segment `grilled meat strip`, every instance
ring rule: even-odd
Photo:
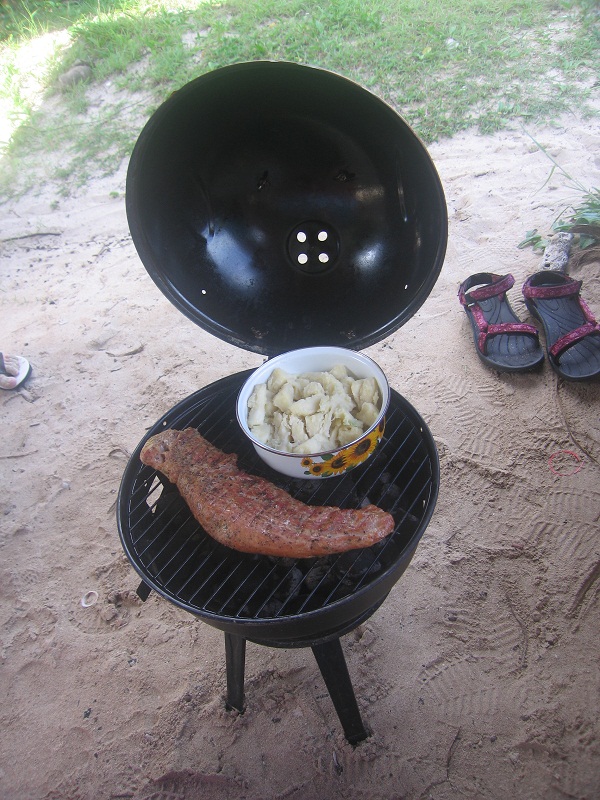
[[[208,442],[193,427],[180,431],[169,429],[150,438],[143,447],[140,456],[143,463],[158,470],[175,484],[197,520],[208,534],[222,544],[242,552],[282,557],[305,558],[327,555],[369,546],[389,535],[394,530],[394,520],[390,514],[373,505],[357,510],[326,506],[310,506],[295,499],[266,479],[251,475],[238,469],[236,456],[225,454]]]

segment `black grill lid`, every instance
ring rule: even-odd
[[[429,295],[443,264],[447,237],[447,213],[442,185],[425,147],[403,119],[383,101],[350,80],[325,70],[283,62],[252,62],[225,67],[199,77],[176,92],[152,115],[136,143],[128,169],[126,205],[130,230],[140,258],[156,284],[178,309],[210,333],[236,346],[267,355],[312,345],[335,345],[360,350],[390,335],[413,315]]]

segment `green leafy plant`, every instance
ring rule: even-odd
[[[568,186],[577,193],[577,199],[571,204],[562,209],[551,225],[552,233],[564,232],[573,234],[580,252],[576,256],[576,261],[580,263],[585,260],[600,258],[600,189],[587,187],[580,181],[570,175],[540,143],[530,136],[536,145],[553,164],[544,185],[549,181],[556,172],[562,175]],[[548,244],[550,239],[542,237],[535,228],[527,232],[523,241],[517,246],[521,249],[531,245],[535,251],[543,252]]]
[[[533,229],[526,232],[525,237],[518,245],[518,249],[523,249],[526,247],[532,247],[535,252],[543,253],[549,242],[549,240],[541,235],[538,231],[538,229]]]
[[[564,231],[579,234],[579,246],[582,250],[594,247],[600,248],[600,189],[590,189],[583,192],[581,201],[576,205],[571,207],[569,215],[556,221],[552,227],[557,231]]]

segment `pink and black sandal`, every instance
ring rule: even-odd
[[[460,285],[458,296],[467,314],[472,327],[478,355],[485,364],[498,371],[507,372],[520,372],[533,370],[543,364],[544,354],[540,344],[538,331],[535,326],[521,322],[515,314],[506,296],[506,292],[514,285],[514,278],[510,274],[503,276],[490,273],[479,273],[471,276]]]
[[[581,283],[562,273],[554,271],[542,271],[528,278],[523,286],[523,293],[529,310],[543,325],[550,364],[557,373],[567,381],[583,381],[600,377],[600,326],[593,316],[591,311],[580,295]]]

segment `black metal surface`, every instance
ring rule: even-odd
[[[447,211],[442,185],[427,150],[406,122],[387,104],[352,81],[321,69],[280,62],[255,62],[225,67],[201,76],[174,93],[151,117],[135,145],[127,176],[126,208],[132,237],[143,264],[160,289],[180,311],[214,335],[241,348],[268,355],[315,345],[335,345],[360,350],[390,335],[416,312],[433,289],[444,259],[447,236]]]
[[[382,602],[407,567],[434,510],[439,486],[439,467],[436,447],[424,422],[412,406],[393,389],[384,439],[375,454],[363,465],[341,477],[318,481],[292,480],[273,471],[260,460],[235,420],[235,399],[250,370],[227,377],[196,392],[174,407],[149,431],[131,457],[122,479],[117,506],[118,526],[124,550],[146,585],[214,627],[265,644],[299,646],[340,635],[353,627],[356,620]],[[165,428],[180,428],[195,427],[221,450],[237,453],[240,468],[265,476],[297,498],[311,504],[358,508],[368,500],[393,514],[396,524],[395,531],[384,541],[372,547],[319,559],[279,559],[238,553],[213,541],[196,522],[176,488],[138,459],[145,439]]]

